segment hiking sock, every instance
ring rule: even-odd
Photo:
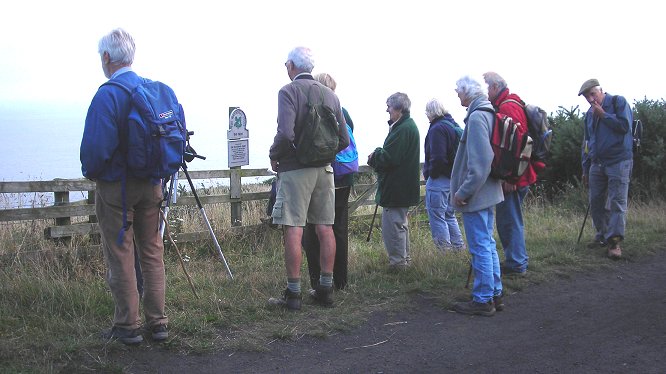
[[[299,294],[301,293],[301,289],[300,278],[288,278],[287,283],[287,288],[293,293]]]
[[[322,273],[324,272],[320,273],[320,277],[319,282],[320,286],[325,287],[332,287],[333,285],[333,274],[331,273]]]

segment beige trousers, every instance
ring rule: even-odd
[[[134,249],[138,251],[144,279],[144,290],[143,303],[146,326],[150,327],[161,324],[167,324],[168,320],[165,314],[165,272],[163,259],[164,249],[163,242],[158,229],[160,217],[159,207],[162,200],[162,193],[160,184],[153,185],[150,180],[127,178],[125,190],[125,205],[127,213],[127,222],[131,223],[128,230],[124,232],[119,245],[118,240],[123,223],[123,203],[121,182],[109,182],[97,181],[96,186],[96,211],[102,236],[104,257],[107,267],[107,282],[115,302],[114,326],[126,329],[135,329],[141,327],[141,319],[139,315],[139,297],[134,266]],[[137,242],[134,248],[133,237]]]

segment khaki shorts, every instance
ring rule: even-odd
[[[335,218],[335,199],[333,169],[330,165],[321,167],[313,167],[289,171],[278,174],[277,192],[276,199],[272,214],[274,224],[279,224],[289,226],[305,226],[306,223],[332,225]]]

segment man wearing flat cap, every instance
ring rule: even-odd
[[[590,210],[596,233],[595,240],[587,246],[590,248],[607,247],[608,258],[619,259],[622,255],[620,243],[625,238],[625,229],[629,182],[633,165],[632,137],[631,128],[633,120],[632,110],[624,97],[610,95],[603,91],[597,79],[589,79],[582,84],[578,94],[584,96],[587,101],[591,105],[584,118],[584,138],[582,164],[584,185],[589,186]]]

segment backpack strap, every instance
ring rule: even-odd
[[[118,87],[122,88],[127,94],[131,96],[132,92],[132,90],[123,84],[118,81],[114,80],[108,80],[107,82],[103,83],[100,87],[107,85],[117,86]]]
[[[314,105],[311,99],[311,95],[310,94],[312,90],[313,86],[319,88],[320,96],[320,103],[323,104],[324,102],[324,97],[323,90],[321,86],[315,83],[312,83],[308,89],[307,94],[302,86],[298,86],[298,87],[302,93],[306,96],[308,101],[308,105]]]
[[[521,100],[520,102],[516,100],[512,99],[508,99],[503,101],[498,105],[500,106],[506,103],[511,102],[515,103],[522,107],[524,110],[525,108],[525,103]]]
[[[479,107],[474,110],[478,110],[491,113],[496,114],[496,111],[493,109],[485,107]]]

